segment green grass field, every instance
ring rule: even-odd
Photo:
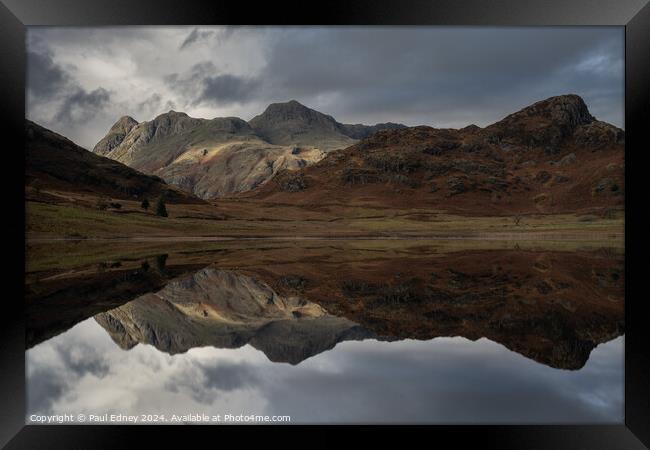
[[[26,230],[28,240],[58,239],[135,238],[172,238],[301,237],[449,237],[499,239],[602,240],[622,240],[624,231],[622,210],[612,218],[602,218],[595,216],[579,216],[571,214],[523,216],[518,225],[513,218],[501,216],[483,217],[454,216],[434,211],[356,208],[352,211],[316,211],[287,206],[271,207],[242,202],[241,204],[220,202],[216,205],[168,205],[169,217],[158,217],[150,211],[146,212],[135,202],[122,202],[123,206],[118,210],[101,210],[83,205],[44,203],[28,201],[27,205]]]

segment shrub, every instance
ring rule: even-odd
[[[163,196],[161,196],[160,198],[159,196],[156,206],[156,215],[159,216],[164,217],[168,217],[168,213],[166,209],[165,201]]]
[[[155,258],[155,265],[156,269],[160,274],[164,274],[165,273],[166,263],[168,256],[168,254],[160,254],[162,255],[157,255]]]
[[[279,185],[281,190],[288,192],[296,192],[304,190],[308,187],[307,183],[305,179],[302,174],[294,174],[288,173],[279,180]]]
[[[280,284],[286,288],[291,290],[298,291],[302,291],[306,288],[307,284],[307,280],[305,278],[298,275],[288,275],[280,278]]]
[[[141,203],[141,208],[145,210],[149,210],[148,209],[150,205],[149,200],[146,198],[144,198]]]
[[[360,184],[377,183],[383,179],[375,172],[370,170],[351,168],[346,168],[342,174],[342,179],[344,183],[354,185]]]

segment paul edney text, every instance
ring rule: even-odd
[[[211,415],[198,413],[198,414],[171,415],[145,414],[136,415],[122,414],[106,414],[86,414],[31,415],[28,420],[33,423],[47,424],[56,423],[88,423],[92,424],[105,423],[128,423],[132,424],[157,423],[247,423],[284,422],[291,422],[291,417],[284,415],[276,415],[270,416],[266,415],[244,414],[223,414]]]
[[[146,420],[144,415],[138,415],[116,414],[100,414],[102,415],[89,414],[86,421],[89,423],[134,423],[145,422]]]

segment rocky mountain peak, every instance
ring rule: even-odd
[[[486,128],[487,134],[492,136],[493,140],[498,141],[504,140],[514,143],[530,146],[557,146],[564,139],[575,131],[577,127],[589,124],[596,120],[590,113],[584,101],[580,96],[573,94],[567,94],[553,97],[537,102],[506,117],[502,120]]]
[[[187,114],[183,112],[179,112],[172,110],[161,114],[155,117],[152,121],[154,123],[172,123],[188,119],[193,120],[202,120],[200,119],[193,119]]]
[[[132,117],[127,115],[122,117],[111,127],[110,131],[120,131],[128,133],[134,126],[138,125],[138,122]]]
[[[317,144],[320,149],[327,150],[349,146],[354,142],[342,129],[340,124],[332,117],[307,107],[295,100],[291,100],[284,103],[274,103],[269,105],[263,113],[250,120],[249,124],[259,136],[271,143],[279,145],[295,145],[300,146]]]
[[[150,122],[146,122],[146,134],[148,139],[144,140],[148,142],[152,138],[162,138],[167,136],[181,134],[200,125],[206,121],[206,119],[199,119],[190,117],[189,115],[183,112],[178,112],[171,110],[169,112],[161,114],[156,117]]]
[[[507,117],[518,119],[526,117],[538,117],[550,120],[560,125],[564,125],[574,127],[587,124],[595,120],[589,111],[584,101],[580,96],[573,94],[569,94],[552,97],[535,103]]]
[[[107,154],[116,147],[120,145],[131,130],[138,125],[138,122],[133,118],[129,116],[122,116],[110,129],[107,135],[102,140],[97,143],[93,149],[93,152],[101,155],[105,155]]]
[[[261,125],[264,123],[274,123],[291,121],[309,123],[318,122],[336,124],[336,122],[332,117],[319,112],[305,106],[294,99],[284,103],[271,103],[262,114],[255,117],[250,123],[255,129],[255,125]]]
[[[156,117],[189,117],[187,113],[173,110],[169,110],[168,112],[160,114],[160,115]]]

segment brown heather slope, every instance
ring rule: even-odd
[[[164,194],[169,203],[204,203],[203,201],[175,187],[169,186],[159,177],[146,175],[121,163],[92,153],[81,147],[64,137],[27,120],[26,125],[26,197],[32,200],[51,200],[44,191],[55,191],[61,193],[89,194],[95,196],[106,196],[119,199],[141,199],[145,197],[152,199]]]
[[[563,95],[538,102],[483,129],[473,125],[460,129],[437,129],[424,126],[380,131],[348,148],[330,153],[320,162],[296,172],[285,171],[278,173],[270,183],[244,196],[256,200],[305,206],[342,205],[362,205],[398,208],[427,208],[456,214],[483,215],[607,211],[613,208],[622,210],[624,203],[624,131],[592,117],[582,99],[576,95]]]

